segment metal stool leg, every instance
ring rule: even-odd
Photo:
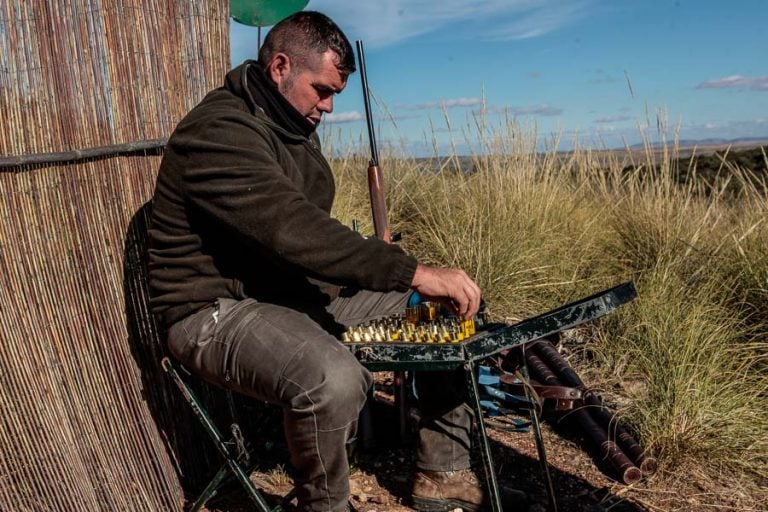
[[[478,426],[482,458],[493,512],[502,512],[501,500],[492,457],[483,419],[482,410],[479,399],[480,395],[474,369],[474,365],[471,361],[465,362],[465,373],[467,381],[470,405],[474,411],[476,421]]]
[[[281,512],[283,507],[277,506],[272,510],[252,482],[245,471],[239,463],[210,417],[200,404],[196,396],[179,375],[172,362],[167,357],[162,359],[162,366],[172,379],[190,405],[196,416],[212,439],[215,445],[225,460],[225,464],[219,471],[200,496],[193,506],[193,510],[199,510],[209,498],[215,494],[217,488],[228,472],[232,473],[243,487],[249,497],[254,503],[260,512]]]
[[[198,512],[212,496],[214,496],[219,486],[229,473],[229,468],[226,463],[225,463],[206,487],[195,502],[190,509],[190,512]]]

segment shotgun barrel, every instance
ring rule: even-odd
[[[619,418],[606,408],[598,397],[593,394],[587,394],[585,402],[592,417],[607,430],[610,439],[615,439],[624,451],[640,469],[645,476],[655,473],[658,467],[656,459],[646,454],[644,450],[619,420]],[[544,339],[535,343],[533,350],[545,364],[552,368],[556,375],[565,385],[584,388],[583,381],[563,357],[559,353],[551,343]]]
[[[602,423],[593,413],[595,408],[589,407],[582,407],[569,412],[567,417],[572,418],[574,423],[599,450],[602,458],[609,461],[616,470],[625,484],[637,483],[645,472],[639,466],[643,460],[638,461],[633,455],[637,453],[626,453],[610,434],[607,424]],[[583,387],[583,383],[580,378],[567,362],[547,340],[540,340],[529,345],[525,352],[526,361],[533,374],[549,385],[562,385],[578,387]],[[635,442],[635,446],[642,454],[642,450]]]
[[[657,471],[658,464],[656,459],[646,454],[644,450],[622,423],[619,417],[610,411],[597,396],[589,394],[586,398],[585,402],[589,409],[591,414],[607,431],[610,438],[615,439],[621,448],[640,469],[644,476],[651,475]]]

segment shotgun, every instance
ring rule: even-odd
[[[361,40],[356,40],[356,46],[360,70],[369,140],[371,151],[371,157],[367,171],[370,199],[375,236],[386,243],[392,243],[392,238],[389,226],[385,191],[381,168],[379,162],[371,110],[363,44]],[[397,412],[400,439],[404,441],[407,437],[407,419],[408,421],[406,378],[404,371],[397,371],[394,373],[395,405]]]
[[[384,184],[379,162],[371,110],[362,40],[356,42],[366,116],[371,152],[371,156],[367,172],[371,206],[375,236],[388,243],[392,242],[388,218]]]

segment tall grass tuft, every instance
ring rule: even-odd
[[[624,412],[633,422],[647,445],[668,467],[703,462],[708,465],[737,466],[765,474],[767,418],[763,411],[767,405],[768,379],[760,370],[760,360],[765,357],[765,342],[728,305],[720,288],[724,283],[708,280],[692,288],[671,268],[647,271],[638,281],[641,296],[633,307],[604,323],[598,338],[596,350],[602,355],[605,368],[620,369],[618,383],[631,405]]]
[[[535,127],[524,127],[508,119],[492,130],[484,120],[472,119],[464,129],[468,141],[477,140],[468,157],[456,155],[418,161],[390,153],[382,161],[393,229],[403,233],[403,247],[427,263],[463,267],[479,284],[495,318],[520,318],[629,279],[635,280],[640,298],[596,325],[589,342],[589,374],[614,385],[630,404],[625,412],[643,441],[668,468],[694,463],[712,469],[727,467],[768,477],[768,337],[768,201],[764,179],[728,163],[713,183],[696,178],[695,160],[685,169],[688,179],[682,180],[676,164],[677,143],[655,150],[648,143],[642,152],[557,151],[557,139],[542,154]],[[364,229],[371,232],[365,173],[367,161],[350,153],[334,162],[340,198],[335,214],[347,224],[354,218],[365,220]]]

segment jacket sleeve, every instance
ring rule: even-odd
[[[177,153],[185,153],[184,183],[186,199],[190,205],[244,241],[246,246],[298,268],[309,276],[337,284],[378,291],[407,290],[411,284],[417,261],[397,247],[375,239],[366,239],[334,219],[324,210],[309,200],[286,175],[277,160],[275,142],[268,133],[268,129],[246,114],[232,113],[225,116],[215,116],[186,129],[180,128],[169,143]]]

